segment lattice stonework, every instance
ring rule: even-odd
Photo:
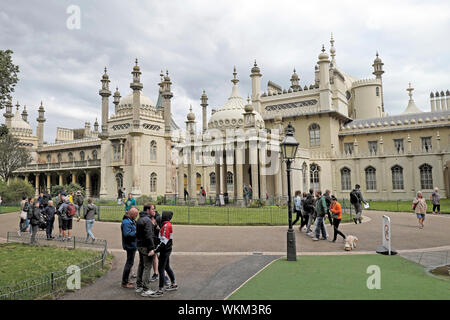
[[[114,131],[128,129],[130,127],[130,123],[125,123],[123,124],[113,125],[112,128]]]
[[[144,124],[143,125],[144,129],[159,131],[162,128],[158,125],[155,125],[146,123]]]
[[[265,110],[268,111],[282,110],[287,109],[291,109],[295,108],[311,106],[316,105],[318,101],[316,99],[312,99],[310,100],[302,101],[290,103],[274,105],[270,105],[265,107]]]

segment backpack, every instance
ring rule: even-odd
[[[40,229],[46,229],[47,227],[47,221],[43,214],[40,214],[40,219],[39,217],[38,225]]]
[[[357,191],[356,190],[352,190],[350,193],[350,200],[351,204],[355,204],[359,202],[359,198],[357,194]]]
[[[67,213],[66,213],[68,217],[73,217],[76,213],[76,209],[74,204],[71,203],[67,205]]]

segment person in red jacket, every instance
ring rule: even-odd
[[[331,201],[330,210],[332,213],[333,217],[333,221],[334,235],[333,240],[329,240],[332,242],[335,242],[338,234],[344,238],[345,241],[346,237],[342,232],[338,230],[339,225],[341,221],[342,215],[342,211],[341,206],[339,202],[337,202],[337,198],[333,195],[331,197]]]
[[[157,247],[154,251],[154,253],[159,253],[159,261],[158,265],[159,277],[159,289],[151,294],[150,293],[150,297],[160,297],[164,295],[165,271],[166,271],[172,284],[166,286],[165,290],[170,291],[177,290],[178,286],[175,280],[175,276],[170,266],[170,255],[172,251],[173,237],[173,230],[172,225],[170,221],[172,219],[173,213],[172,211],[163,211],[162,213],[161,226],[160,230],[159,235],[160,242]]]

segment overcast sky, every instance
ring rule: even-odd
[[[142,73],[143,93],[156,102],[160,69],[168,69],[173,83],[172,113],[179,126],[184,128],[186,116],[191,103],[199,121],[201,114],[199,101],[203,88],[209,96],[208,117],[212,108],[217,108],[225,103],[231,91],[232,68],[236,64],[241,95],[245,98],[251,91],[250,70],[255,58],[261,69],[263,91],[269,79],[288,89],[293,67],[298,71],[302,86],[313,83],[315,64],[322,45],[329,51],[330,32],[334,34],[337,65],[345,72],[357,78],[371,78],[373,60],[377,49],[384,63],[385,72],[383,79],[386,111],[390,114],[400,113],[408,104],[407,85],[411,81],[417,106],[423,110],[430,110],[429,92],[450,89],[450,1],[444,1],[250,1],[130,1],[52,1],[2,0],[0,11],[0,47],[14,51],[13,60],[20,67],[19,80],[13,99],[28,108],[30,123],[35,129],[38,105],[42,99],[46,112],[45,141],[54,142],[57,127],[82,128],[86,120],[94,124],[95,118],[101,119],[101,98],[98,94],[103,68],[107,66],[112,91],[118,86],[122,96],[130,94],[131,71],[137,56]],[[69,29],[67,7],[75,4],[81,9],[80,29]],[[110,97],[110,114],[114,110]]]

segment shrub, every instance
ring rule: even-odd
[[[161,196],[157,196],[156,204],[159,205],[165,204],[164,203],[164,201],[165,197]]]
[[[256,199],[257,200],[253,200],[249,206],[251,208],[259,208],[265,206],[265,202],[264,200]]]
[[[14,179],[10,181],[9,185],[1,180],[0,185],[0,194],[2,198],[2,202],[5,204],[12,204],[19,203],[22,199],[23,196],[32,197],[35,195],[35,190],[33,186],[28,182],[21,179]]]
[[[51,196],[54,197],[64,190],[66,190],[68,194],[75,192],[75,193],[79,190],[80,190],[84,198],[86,194],[84,188],[78,184],[74,183],[70,183],[69,185],[56,185],[51,187]]]
[[[140,196],[142,197],[137,198],[137,200],[136,200],[138,205],[144,205],[144,204],[149,202],[153,202],[153,200],[151,196],[145,195]]]

